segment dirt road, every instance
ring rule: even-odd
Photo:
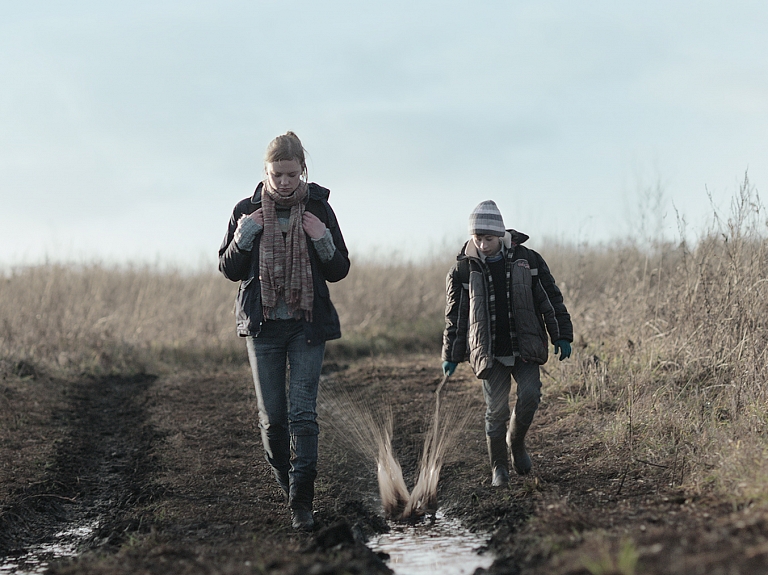
[[[288,510],[263,458],[248,370],[245,365],[200,372],[182,372],[148,376],[59,381],[34,373],[0,381],[0,557],[13,557],[29,547],[56,540],[56,534],[80,524],[94,529],[81,537],[79,557],[53,561],[49,571],[64,574],[129,573],[388,573],[387,565],[363,544],[365,538],[388,527],[376,505],[375,469],[321,422],[320,466],[315,510],[319,529],[309,536],[291,531]],[[526,479],[514,477],[509,489],[491,489],[485,451],[482,396],[476,381],[462,366],[444,391],[445,399],[461,403],[476,414],[442,472],[439,494],[440,508],[474,530],[489,533],[489,546],[498,556],[489,573],[768,573],[768,515],[760,504],[737,506],[696,494],[684,482],[684,469],[631,459],[619,449],[606,449],[595,433],[596,413],[579,413],[564,398],[546,394],[529,439],[535,470]],[[324,387],[341,386],[373,402],[391,402],[395,417],[395,447],[408,481],[412,481],[440,376],[435,357],[411,356],[404,358],[373,358],[345,364],[327,363]]]

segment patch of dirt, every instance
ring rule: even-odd
[[[147,377],[92,379],[71,384],[49,380],[35,384],[23,381],[4,389],[11,398],[26,398],[17,407],[9,400],[12,415],[24,413],[26,407],[37,408],[36,417],[25,419],[26,425],[17,423],[3,435],[18,437],[3,449],[4,458],[13,458],[14,444],[29,433],[41,451],[17,454],[17,465],[2,467],[9,472],[8,480],[4,474],[3,483],[6,487],[0,519],[0,554],[8,556],[22,553],[26,548],[41,544],[66,543],[56,533],[78,527],[100,524],[82,543],[86,547],[120,546],[129,532],[141,531],[141,520],[132,513],[136,508],[152,498],[156,489],[151,476],[155,468],[152,446],[159,436],[146,421],[145,395],[154,378]],[[21,487],[17,471],[24,475],[24,466],[31,464],[32,474],[27,474],[25,486]],[[47,407],[47,421],[41,418]]]
[[[53,538],[65,525],[98,519],[99,528],[82,542],[78,558],[55,560],[48,571],[61,574],[142,573],[324,573],[389,573],[387,565],[363,544],[368,537],[388,528],[378,507],[374,465],[355,452],[321,419],[320,459],[315,506],[317,529],[309,535],[290,529],[290,513],[263,457],[249,368],[244,365],[153,377],[117,378],[71,382],[32,378],[3,380],[0,392],[0,556],[8,556]],[[535,465],[531,476],[513,478],[509,489],[492,489],[483,431],[484,404],[478,382],[463,364],[448,382],[441,398],[464,405],[474,416],[443,468],[438,496],[441,508],[474,531],[489,533],[489,547],[498,558],[487,572],[496,574],[667,573],[752,573],[768,571],[768,513],[757,503],[740,508],[687,492],[679,480],[684,471],[605,453],[592,430],[594,414],[582,412],[546,393],[527,442]],[[433,355],[360,359],[348,365],[328,362],[321,393],[338,385],[373,404],[391,403],[395,422],[394,447],[411,488],[434,403],[434,391],[440,380],[439,363]]]

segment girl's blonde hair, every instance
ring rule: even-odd
[[[302,175],[306,180],[307,174],[307,168],[305,158],[305,151],[299,138],[294,132],[289,131],[284,134],[276,137],[268,144],[265,156],[265,163],[296,160],[300,164],[302,171]]]

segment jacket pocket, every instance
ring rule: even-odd
[[[325,298],[330,298],[330,293],[329,289],[325,280],[319,281],[315,280],[315,291],[318,296]]]
[[[240,335],[247,335],[259,331],[253,327],[260,324],[261,301],[260,283],[253,278],[249,278],[241,282],[236,298],[235,307],[235,314],[238,332]]]

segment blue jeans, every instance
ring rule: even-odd
[[[304,333],[303,321],[298,320],[268,320],[263,323],[261,333],[256,337],[247,337],[248,354],[258,402],[259,424],[266,457],[280,486],[289,497],[291,508],[311,510],[314,491],[314,481],[317,474],[318,432],[316,405],[319,379],[324,355],[325,344],[309,346]]]
[[[526,363],[518,358],[513,366],[507,366],[495,360],[488,378],[482,380],[484,396],[487,408],[485,416],[485,425],[486,435],[493,438],[506,436],[507,423],[510,419],[509,398],[511,387],[511,378],[514,378],[517,385],[517,399],[514,410],[514,416],[519,423],[526,426],[530,425],[540,402],[541,394],[541,385],[539,365],[532,363]]]

